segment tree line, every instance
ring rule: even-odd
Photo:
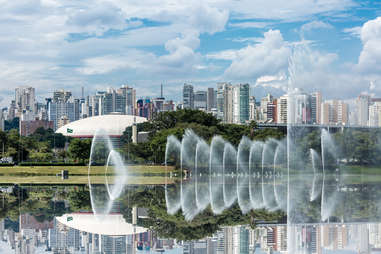
[[[31,136],[21,136],[16,128],[5,131],[0,131],[0,151],[1,157],[12,157],[15,164],[23,162],[47,163],[62,162],[68,162],[75,163],[80,162],[84,163],[88,160],[90,151],[91,140],[72,139],[56,133],[51,129],[45,129],[40,127]]]

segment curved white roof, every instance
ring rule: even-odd
[[[70,214],[66,214],[60,217],[55,217],[59,222],[71,228],[90,233],[104,235],[114,236],[131,235],[136,234],[143,233],[147,231],[147,229],[142,227],[137,226],[133,226],[131,223],[127,223],[121,214],[95,215],[92,213],[74,213]]]
[[[90,117],[75,121],[65,125],[58,129],[55,133],[60,133],[65,136],[78,137],[93,137],[97,130],[102,129],[110,136],[121,136],[127,127],[132,126],[134,122],[139,123],[145,122],[148,120],[146,118],[137,116],[129,115],[102,115],[98,116]]]

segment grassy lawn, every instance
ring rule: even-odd
[[[343,166],[342,169],[342,173],[351,174],[366,174],[377,175],[381,175],[381,168],[379,167],[363,166],[351,165],[349,166]]]
[[[53,176],[27,176],[29,177],[21,176],[0,176],[0,184],[88,184],[88,176],[74,176],[68,178],[70,179],[63,180],[59,177]],[[128,179],[127,184],[138,185],[142,184],[147,185],[161,185],[165,184],[165,177],[161,176],[153,176],[149,177],[145,176],[133,176]],[[105,176],[91,176],[91,184],[105,184]],[[110,185],[113,181],[112,177],[109,177],[108,182],[109,180]],[[168,179],[169,183],[174,179]]]
[[[69,171],[69,174],[74,175],[88,175],[88,166],[15,166],[13,167],[0,167],[0,175],[55,175],[59,173],[64,169]],[[130,172],[134,174],[165,174],[165,166],[159,166],[137,165],[130,165],[132,166],[127,166]],[[103,175],[105,172],[105,166],[92,166],[91,169],[91,175]],[[112,171],[108,171],[108,173],[112,173]]]

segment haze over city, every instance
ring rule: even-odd
[[[0,87],[0,106],[8,106],[14,95],[14,87],[31,86],[36,88],[38,100],[42,101],[57,89],[69,90],[79,97],[82,85],[88,93],[94,93],[108,86],[119,87],[124,83],[135,87],[138,95],[155,97],[159,94],[160,84],[165,84],[165,98],[181,101],[182,84],[191,82],[198,90],[216,86],[216,82],[249,83],[253,86],[252,93],[260,97],[271,91],[278,97],[283,94],[288,82],[289,58],[293,58],[294,72],[293,83],[309,92],[319,90],[326,98],[352,99],[363,93],[380,95],[380,67],[376,63],[381,60],[381,56],[377,47],[381,40],[380,4],[375,1],[328,0],[322,1],[288,1],[286,6],[282,1],[237,1],[233,4],[229,1],[166,1],[152,9],[151,1],[140,1],[124,3],[117,1],[99,1],[92,5],[82,2],[45,0],[41,1],[2,1],[1,15],[3,20],[0,25],[2,53],[0,76],[2,80]]]

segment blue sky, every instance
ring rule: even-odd
[[[0,106],[8,105],[17,86],[35,86],[39,101],[50,95],[54,89],[65,88],[80,96],[81,86],[88,94],[110,86],[117,87],[125,83],[136,87],[138,96],[158,96],[161,82],[165,88],[165,97],[180,100],[183,82],[192,82],[198,90],[216,86],[217,82],[249,82],[253,88],[253,95],[259,97],[268,91],[279,95],[287,90],[290,65],[292,62],[294,86],[310,91],[320,90],[325,98],[338,98],[349,99],[366,92],[381,97],[381,1],[329,0],[263,0],[198,0],[194,1],[178,0],[131,0],[127,1],[107,0],[82,1],[66,0],[22,0],[14,1],[0,0],[0,51]]]

